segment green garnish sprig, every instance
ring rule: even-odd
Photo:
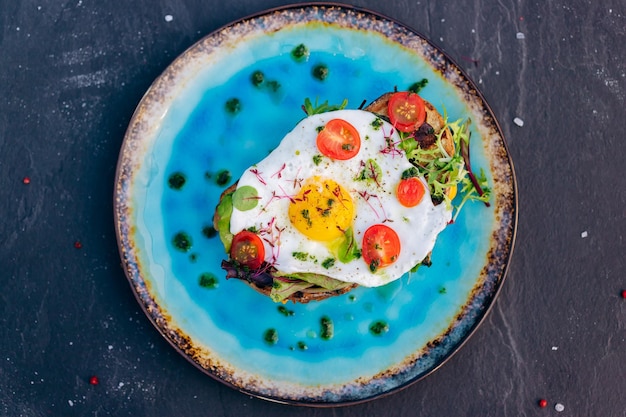
[[[417,140],[411,133],[398,132],[402,138],[399,146],[405,153],[410,161],[426,179],[430,193],[434,201],[443,202],[455,211],[452,221],[456,219],[462,207],[469,201],[482,201],[488,206],[491,193],[485,174],[482,169],[478,176],[472,172],[469,162],[470,120],[463,121],[460,119],[454,122],[449,122],[444,114],[445,126],[436,136],[435,146],[422,149]],[[446,151],[441,140],[443,135],[449,129],[452,133],[455,152],[450,156]],[[462,195],[461,201],[454,207],[447,191],[453,187],[457,187],[457,191]]]
[[[302,107],[303,111],[309,116],[322,113],[344,109],[348,105],[348,100],[344,99],[340,105],[330,105],[327,100],[319,105],[317,98],[314,105],[309,98],[305,98],[304,103]]]

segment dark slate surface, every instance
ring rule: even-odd
[[[356,5],[378,11],[417,29],[450,54],[477,82],[503,127],[517,171],[520,215],[516,248],[506,283],[488,318],[461,350],[433,375],[396,394],[364,404],[336,409],[312,409],[278,405],[245,396],[205,376],[174,351],[149,322],[135,300],[120,265],[112,219],[113,181],[118,152],[133,110],[149,85],[176,56],[203,36],[235,19],[286,3],[278,1],[147,0],[115,1],[74,0],[70,1],[0,0],[0,399],[0,416],[381,416],[626,416],[626,302],[621,293],[626,288],[624,235],[626,231],[626,6],[623,0],[591,1],[513,1],[509,0],[449,1],[358,1]],[[91,374],[100,377],[98,386],[88,384]],[[545,410],[537,406],[540,398],[548,400]],[[521,128],[512,121],[517,116],[525,122]],[[566,408],[560,413],[554,409],[558,402]]]

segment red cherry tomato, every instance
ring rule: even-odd
[[[425,105],[423,99],[417,94],[409,92],[397,92],[392,95],[388,102],[388,114],[391,124],[398,130],[404,132],[411,132],[416,130],[424,123],[426,116]]]
[[[380,268],[390,265],[396,261],[400,253],[401,247],[400,239],[395,231],[389,227],[381,224],[377,224],[372,226],[365,231],[362,242],[362,255],[363,259],[369,267],[372,272],[376,272]]]
[[[232,242],[230,252],[230,257],[240,264],[246,266],[251,269],[256,269],[260,268],[264,260],[265,254],[265,248],[259,236],[249,231],[244,230],[235,235]]]
[[[357,155],[360,149],[361,142],[359,134],[355,127],[346,121],[341,119],[331,119],[318,134],[316,143],[319,150],[323,155],[335,160],[347,160]]]
[[[402,179],[398,184],[396,192],[398,200],[403,206],[408,207],[413,207],[419,204],[423,197],[425,193],[425,188],[422,182],[416,177],[411,177],[406,179]]]

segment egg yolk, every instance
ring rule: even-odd
[[[309,179],[304,183],[297,196],[294,197],[290,204],[288,213],[291,222],[296,229],[312,240],[327,242],[341,237],[351,225],[354,215],[354,204],[348,192],[339,184],[331,179],[324,179],[316,176]]]

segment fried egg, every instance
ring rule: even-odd
[[[279,274],[315,273],[368,287],[380,286],[399,278],[421,262],[433,249],[437,236],[451,220],[451,211],[445,204],[433,205],[425,179],[413,173],[410,178],[421,183],[425,195],[408,204],[399,197],[399,185],[408,174],[416,171],[398,146],[400,138],[391,125],[370,112],[358,110],[340,110],[310,116],[302,120],[265,159],[246,170],[238,182],[234,207],[230,221],[230,231],[234,235],[243,230],[252,230],[260,236],[265,248],[265,261],[277,269]],[[360,143],[332,144],[341,155],[328,156],[329,152],[318,136],[334,120],[345,122],[355,130]],[[385,258],[384,250],[371,235],[373,230],[384,230],[382,245],[394,239],[396,251]],[[382,250],[380,257],[372,260],[371,252]]]

